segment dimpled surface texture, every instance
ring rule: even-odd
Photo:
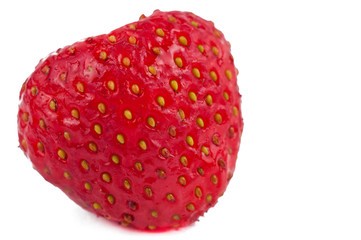
[[[243,127],[240,105],[241,101],[236,79],[237,71],[234,66],[229,44],[220,31],[215,28],[213,23],[188,12],[162,12],[157,10],[149,17],[141,16],[140,20],[115,30],[105,35],[99,35],[60,49],[41,61],[21,89],[18,119],[18,131],[20,146],[35,168],[46,180],[58,187],[84,209],[111,220],[140,229],[149,230],[176,228],[191,224],[210,208],[224,192],[233,174]]]

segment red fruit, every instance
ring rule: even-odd
[[[115,30],[108,34],[90,38],[58,50],[39,63],[34,72],[25,82],[21,91],[18,121],[20,147],[31,160],[35,168],[45,179],[61,189],[74,201],[88,211],[125,225],[129,224],[139,229],[162,229],[185,226],[193,222],[211,207],[223,193],[234,171],[243,125],[240,107],[240,98],[236,81],[237,71],[234,66],[229,44],[211,22],[187,12],[165,12],[155,11],[153,15]]]

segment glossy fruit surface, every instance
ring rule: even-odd
[[[214,27],[213,23],[187,12],[166,12],[156,11],[149,17],[143,17],[138,21],[115,30],[108,34],[96,36],[63,48],[43,59],[24,84],[20,94],[18,121],[20,147],[31,160],[35,168],[45,179],[61,189],[75,202],[89,211],[114,221],[141,229],[164,229],[189,225],[216,203],[225,190],[234,171],[243,126],[237,82],[237,71],[234,66],[229,44],[221,32]]]

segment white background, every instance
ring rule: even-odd
[[[0,154],[1,158],[0,239],[178,239],[202,239],[221,238],[246,240],[255,239],[348,239],[361,239],[361,8],[360,1],[334,0],[270,1],[195,1],[139,1],[75,1],[15,1],[5,0],[0,2],[0,47],[1,121]],[[225,194],[213,208],[193,226],[176,231],[149,234],[124,229],[86,212],[69,200],[62,192],[43,180],[18,148],[16,117],[19,91],[24,80],[30,75],[38,61],[50,52],[84,38],[108,32],[123,25],[136,20],[143,13],[148,16],[157,8],[165,11],[170,10],[191,11],[204,18],[213,21],[231,43],[236,65],[240,71],[238,81],[243,99],[242,109],[245,121],[245,127],[235,174]]]

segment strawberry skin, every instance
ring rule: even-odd
[[[230,51],[230,45],[212,23],[188,12],[162,12],[157,10],[149,17],[142,16],[138,21],[115,30],[108,34],[89,38],[58,50],[41,61],[21,89],[18,119],[18,131],[20,147],[32,162],[35,169],[48,181],[58,187],[84,209],[111,220],[140,229],[152,230],[186,226],[194,222],[210,208],[224,192],[233,174],[243,128],[243,121],[240,106],[241,101],[236,78],[237,74]]]

